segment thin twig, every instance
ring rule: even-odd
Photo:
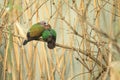
[[[83,74],[89,73],[91,72],[83,72],[85,73],[80,73],[71,78],[71,80],[72,80],[77,77]],[[99,70],[94,70],[96,71],[91,71],[92,73],[97,71]]]
[[[32,15],[30,19],[28,20],[31,21],[34,16],[39,9],[48,1],[50,0],[47,0],[41,4],[35,11]],[[37,0],[35,0],[35,1],[36,1]]]
[[[5,4],[6,4],[6,0],[4,0],[4,3],[3,7],[0,12],[0,18],[2,16],[5,10],[6,5]]]
[[[25,8],[23,12],[18,16],[17,17],[10,25],[13,25],[24,13],[37,1],[35,0],[29,5],[29,6]]]

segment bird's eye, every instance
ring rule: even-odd
[[[48,25],[46,22],[45,25]]]

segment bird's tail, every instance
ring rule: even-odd
[[[55,41],[53,39],[49,42],[47,42],[47,45],[49,49],[51,49],[55,48]]]
[[[29,41],[30,40],[24,40],[23,45],[26,45]]]

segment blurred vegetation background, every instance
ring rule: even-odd
[[[120,57],[120,19],[120,0],[0,0],[0,80],[120,80],[120,61],[119,63]],[[25,46],[22,45],[24,40],[26,39],[26,34],[31,25],[42,20],[44,20],[51,24],[52,28],[56,30],[57,34],[57,39],[56,48],[52,50],[48,49],[45,42],[39,41],[34,41],[30,42]]]

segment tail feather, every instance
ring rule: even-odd
[[[25,45],[30,41],[29,37],[30,39],[30,32],[27,32],[27,40],[24,40],[23,45]]]
[[[24,40],[23,45],[26,45],[28,42],[28,40]]]

